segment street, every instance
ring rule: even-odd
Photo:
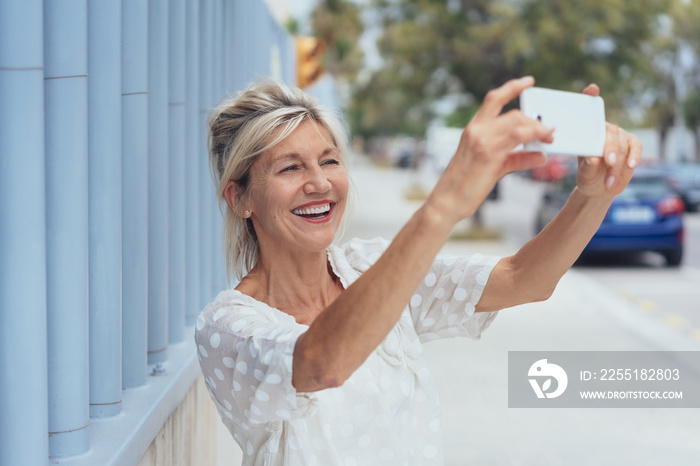
[[[658,319],[663,323],[700,342],[700,263],[700,212],[685,213],[685,249],[683,262],[679,268],[665,267],[663,257],[654,253],[632,254],[616,254],[584,260],[575,265],[574,270],[590,277],[619,296],[632,303],[643,312]],[[486,225],[500,230],[504,236],[507,255],[513,252],[534,236],[534,216],[544,184],[514,175],[510,175],[501,182],[499,201],[487,201],[483,208]],[[345,237],[362,236],[380,236],[392,238],[419,204],[415,202],[403,202],[399,198],[392,208],[385,208],[377,218],[359,215],[350,223],[351,229]],[[418,180],[424,185],[434,182],[433,178],[402,171],[389,172],[378,175],[383,183],[394,182],[399,195]],[[382,185],[373,186],[372,173],[363,171],[366,180],[355,179],[355,184],[361,188],[361,194],[373,203],[382,204],[387,198]],[[484,247],[494,247],[487,242]],[[451,247],[459,249],[459,245],[450,245]]]
[[[661,255],[653,253],[631,254],[610,254],[582,260],[575,266],[575,270],[583,273],[635,305],[643,312],[659,320],[663,325],[675,328],[681,333],[700,341],[700,212],[684,214],[685,234],[685,249],[683,262],[679,268],[665,267],[665,262]],[[508,240],[519,247],[533,236],[533,218],[544,184],[511,175],[503,179],[501,203],[488,203],[485,208],[488,225],[501,227]]]
[[[538,350],[549,351],[617,351],[700,350],[698,332],[700,322],[693,308],[700,300],[700,269],[697,256],[700,237],[698,214],[692,214],[687,224],[688,253],[681,268],[665,269],[653,258],[643,264],[588,264],[575,267],[563,277],[553,296],[545,302],[529,304],[502,311],[479,341],[460,339],[443,340],[426,344],[425,350],[442,399],[445,436],[446,464],[450,466],[475,465],[700,465],[700,417],[695,409],[508,409],[508,351]],[[430,175],[390,169],[375,169],[361,156],[355,156],[351,164],[351,175],[357,188],[357,204],[345,238],[382,236],[391,239],[420,203],[404,200],[404,191],[417,181],[430,182]],[[532,236],[533,214],[542,186],[522,177],[510,175],[502,181],[500,201],[491,201],[483,208],[486,225],[502,230],[503,238],[499,241],[450,241],[443,250],[448,253],[509,255]],[[700,376],[696,366],[681,369],[700,388]]]

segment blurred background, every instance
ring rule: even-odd
[[[417,174],[406,195],[420,200],[452,156],[463,127],[468,123],[488,91],[511,78],[533,74],[538,86],[579,92],[589,83],[597,83],[605,100],[607,119],[635,134],[644,145],[643,166],[657,174],[646,178],[645,183],[657,185],[655,189],[631,189],[607,219],[608,231],[600,231],[598,244],[592,244],[586,252],[655,251],[666,259],[666,265],[697,264],[695,240],[698,236],[695,212],[700,202],[700,58],[700,1],[583,1],[579,2],[535,1],[434,1],[428,0],[302,1],[293,3],[270,0],[271,10],[293,35],[313,36],[326,48],[315,57],[323,79],[332,79],[340,103],[349,121],[356,152],[365,155],[373,165],[413,170]],[[573,186],[565,181],[575,173],[575,159],[551,156],[547,164],[524,175],[537,192],[530,201],[537,206],[530,225],[520,225],[518,231],[537,232],[552,218]],[[499,236],[489,229],[479,209],[466,234],[478,237]],[[495,201],[499,196],[500,182],[490,198]],[[518,107],[517,99],[508,108]]]
[[[673,161],[700,161],[698,132],[700,88],[698,58],[700,39],[697,26],[700,15],[700,5],[692,1],[653,0],[636,2],[612,1],[603,2],[414,0],[314,1],[287,2],[270,0],[271,10],[293,35],[313,35],[328,46],[322,64],[337,84],[355,136],[362,139],[365,149],[378,146],[380,137],[413,136],[424,139],[430,126],[462,127],[468,122],[488,90],[514,77],[535,75],[538,86],[580,92],[588,83],[596,82],[604,94],[608,119],[638,132],[644,140],[647,157]]]
[[[425,346],[445,404],[446,464],[529,465],[700,464],[700,421],[695,410],[515,410],[504,407],[506,353],[517,350],[687,350],[700,351],[700,38],[700,1],[580,1],[378,0],[356,1],[321,0],[294,3],[270,1],[271,9],[292,34],[317,37],[327,47],[321,61],[325,79],[332,79],[353,135],[353,177],[359,193],[358,213],[351,225],[350,235],[391,237],[426,196],[454,152],[464,126],[468,123],[488,91],[509,79],[533,74],[538,86],[580,92],[589,82],[599,84],[609,119],[636,135],[644,145],[643,160],[627,190],[616,199],[594,238],[548,302],[503,312],[477,345],[456,341],[439,342]],[[576,158],[550,155],[547,164],[527,173],[511,174],[502,179],[475,216],[457,227],[445,252],[511,254],[545,226],[561,208],[575,185]],[[682,366],[700,391],[700,369],[697,363]]]
[[[318,79],[333,81],[338,101],[350,123],[354,149],[377,166],[414,170],[418,174],[405,195],[420,200],[451,158],[462,131],[489,90],[512,78],[533,74],[538,86],[579,92],[589,83],[598,83],[605,101],[607,119],[635,134],[644,145],[643,165],[656,172],[656,191],[643,190],[627,193],[628,204],[614,206],[616,211],[629,213],[607,218],[605,223],[617,223],[598,235],[612,237],[591,245],[587,251],[653,251],[661,253],[669,266],[678,266],[696,246],[683,247],[697,237],[695,215],[684,230],[682,215],[696,211],[700,202],[700,52],[700,2],[691,1],[594,2],[518,1],[342,0],[288,2],[270,0],[271,10],[293,35],[314,37],[324,48],[308,60],[320,71],[312,82],[298,81],[313,93]],[[576,171],[573,158],[553,156],[546,165],[523,175],[537,183],[539,193],[530,200],[539,206],[531,227],[521,226],[520,231],[539,231],[557,212],[573,185],[561,184]],[[467,237],[494,237],[500,233],[489,230],[481,208],[466,230]],[[299,73],[304,71],[304,53],[299,53]],[[500,183],[489,198],[498,199]],[[508,108],[518,107],[517,99]]]

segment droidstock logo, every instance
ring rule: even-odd
[[[561,395],[566,389],[568,382],[568,378],[566,373],[563,368],[556,364],[548,363],[546,359],[542,359],[535,362],[528,371],[529,381],[534,391],[538,398],[555,398]],[[552,383],[552,379],[556,379],[556,389],[550,392]],[[539,380],[542,380],[541,385]]]

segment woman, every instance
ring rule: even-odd
[[[442,464],[442,448],[439,401],[421,350],[422,341],[460,335],[476,338],[495,316],[494,311],[523,303],[547,299],[596,230],[615,195],[624,190],[642,153],[638,140],[613,125],[608,125],[604,158],[583,158],[579,161],[578,184],[565,207],[553,222],[512,257],[445,257],[437,255],[456,223],[472,214],[502,176],[511,171],[528,169],[546,162],[542,153],[512,152],[519,144],[535,140],[551,143],[554,131],[514,110],[501,115],[502,107],[535,83],[532,77],[511,81],[489,93],[472,122],[466,128],[453,159],[426,201],[391,242],[353,240],[341,247],[332,245],[348,201],[348,180],[345,167],[346,142],[339,123],[300,91],[269,83],[251,87],[236,98],[222,103],[210,116],[210,156],[217,173],[219,198],[226,201],[225,239],[229,269],[241,280],[234,290],[225,290],[200,313],[196,335],[202,372],[221,417],[244,452],[244,465],[293,465]],[[583,92],[597,96],[598,87],[591,85]]]

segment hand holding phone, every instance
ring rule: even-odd
[[[537,120],[547,126],[555,128],[553,136],[555,141],[551,144],[534,141],[524,145],[526,151],[539,151],[548,154],[583,156],[595,156],[602,157],[606,138],[606,125],[604,103],[602,97],[563,91],[532,87],[523,91],[520,96],[520,107],[524,115]]]

